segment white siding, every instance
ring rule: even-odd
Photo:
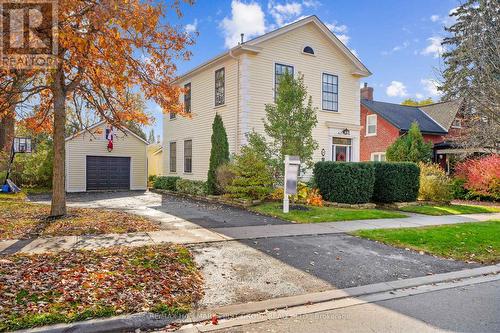
[[[170,119],[168,113],[163,115],[164,146],[163,155],[163,175],[178,176],[184,178],[202,180],[206,179],[208,170],[211,146],[212,124],[216,113],[221,114],[228,138],[230,152],[234,152],[236,144],[237,108],[238,62],[232,58],[218,63],[191,77],[179,82],[179,86],[191,82],[191,108],[192,112],[190,118],[177,115],[176,119]],[[215,71],[223,67],[225,68],[225,105],[215,107]],[[192,173],[184,173],[184,142],[187,138],[192,140]],[[169,155],[169,142],[177,141],[177,161],[175,173],[170,172]]]
[[[146,143],[140,140],[129,133],[125,134],[118,130],[113,142],[114,146],[113,152],[108,152],[107,147],[107,141],[105,138],[105,126],[104,124],[91,130],[92,133],[86,132],[66,141],[66,192],[82,192],[86,191],[86,156],[100,156],[127,157],[131,157],[131,175],[130,182],[131,190],[147,190],[147,170]]]
[[[304,74],[304,82],[313,101],[313,106],[318,108],[318,125],[313,131],[313,135],[320,145],[314,155],[315,160],[321,160],[321,150],[325,148],[327,160],[331,157],[332,136],[348,137],[353,139],[353,161],[359,161],[359,131],[360,123],[359,76],[351,74],[357,70],[353,64],[314,23],[309,23],[291,31],[258,44],[259,52],[255,54],[251,52],[240,54],[237,61],[228,56],[185,78],[177,84],[181,86],[191,81],[191,92],[192,118],[186,118],[179,116],[174,120],[170,120],[168,113],[163,116],[164,139],[163,174],[180,176],[184,178],[205,180],[209,166],[211,127],[216,112],[221,113],[228,136],[230,152],[237,153],[242,145],[246,144],[245,133],[254,130],[264,134],[263,119],[265,115],[265,103],[274,103],[274,63],[293,65],[295,74]],[[338,112],[321,111],[322,79],[323,72],[338,76]],[[226,103],[224,107],[214,108],[214,71],[225,66],[226,82]],[[188,174],[183,173],[183,143],[185,139],[193,139],[193,172]],[[177,142],[177,172],[173,173],[169,172],[169,143],[173,141]],[[311,46],[315,52],[314,56],[301,53],[305,45]],[[347,127],[351,133],[347,135],[340,133]]]
[[[345,136],[339,134],[327,125],[327,122],[332,122],[352,125],[355,129],[360,123],[359,77],[350,74],[355,70],[354,66],[340,50],[333,46],[331,42],[314,24],[310,23],[285,34],[263,42],[258,45],[263,49],[258,54],[250,56],[249,73],[249,128],[264,134],[262,118],[266,117],[264,107],[266,103],[274,103],[274,81],[275,63],[293,65],[295,75],[302,74],[308,93],[312,98],[313,106],[318,108],[318,125],[313,131],[313,135],[320,145],[314,156],[315,161],[321,159],[321,150],[325,149],[328,154],[324,157],[328,159],[331,148],[331,136]],[[338,112],[322,111],[322,73],[332,74],[338,76]],[[354,143],[358,147],[353,147],[355,151],[359,152],[359,132],[351,130],[350,137],[354,138]],[[302,53],[303,48],[307,45],[314,49],[315,56]],[[358,160],[359,153],[356,152],[354,160]]]

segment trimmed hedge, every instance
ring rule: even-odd
[[[331,202],[355,204],[365,203],[369,202],[372,197],[375,181],[375,169],[373,163],[351,163],[326,161],[316,163],[314,169],[314,181],[324,199]]]
[[[206,182],[197,180],[182,179],[178,179],[176,182],[176,188],[177,192],[182,193],[184,193],[192,195],[202,195],[206,194],[206,185],[207,187]]]
[[[416,201],[419,193],[420,177],[420,168],[415,163],[407,162],[375,162],[373,164],[375,168],[375,178],[376,178],[372,200],[375,202],[387,203],[396,202],[409,202]]]
[[[176,184],[177,180],[181,179],[180,177],[166,176],[161,176],[156,178],[153,184],[153,188],[156,189],[161,189],[173,191],[176,191]]]

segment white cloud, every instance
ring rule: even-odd
[[[420,82],[423,87],[424,90],[431,96],[440,96],[441,94],[441,92],[437,90],[440,85],[439,82],[433,79],[421,79]]]
[[[332,31],[343,44],[347,45],[351,37],[347,34],[348,30],[348,29],[346,25],[337,25],[337,23],[325,23],[328,29]]]
[[[406,86],[401,82],[397,81],[391,81],[391,83],[386,89],[386,94],[391,97],[404,97],[408,95]]]
[[[390,50],[388,51],[381,51],[382,55],[388,55],[393,53],[396,52],[400,51],[406,48],[410,45],[410,42],[408,41],[404,41],[401,45],[397,45]]]
[[[442,38],[437,36],[433,36],[433,37],[428,38],[429,44],[426,48],[421,51],[422,56],[423,55],[431,55],[435,58],[436,58],[440,57],[444,50],[443,46],[441,44],[443,40]]]
[[[432,22],[436,22],[440,20],[440,16],[438,15],[432,15],[430,18],[430,19]]]
[[[317,8],[321,6],[321,2],[320,1],[312,0],[304,0],[302,3],[305,7],[310,8]]]
[[[288,2],[283,4],[279,3],[276,3],[272,0],[268,2],[268,9],[271,15],[274,19],[277,25],[280,27],[286,24],[291,20],[301,15],[303,10],[302,3],[296,2]]]
[[[266,29],[264,12],[259,4],[255,2],[252,2],[247,4],[237,0],[233,0],[231,4],[232,12],[230,17],[225,17],[220,24],[225,36],[225,46],[229,48],[236,46],[240,39],[240,34],[245,33],[245,40],[265,33]]]
[[[193,22],[193,23],[186,24],[185,27],[186,32],[191,33],[197,31],[198,21],[196,18]]]

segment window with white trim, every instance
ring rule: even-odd
[[[338,112],[338,76],[324,73],[322,75],[322,109],[327,111],[331,111]]]
[[[333,137],[332,140],[332,161],[335,161],[348,162],[352,161],[351,154],[352,156],[352,139],[350,138]]]
[[[169,145],[169,168],[170,172],[176,172],[176,152],[177,154],[176,147],[176,142],[170,142]]]
[[[377,115],[367,115],[366,120],[366,135],[369,136],[373,136],[377,134]]]
[[[222,68],[215,71],[215,106],[225,105],[225,68]]]
[[[294,68],[293,66],[276,63],[275,66],[275,102],[277,97],[278,91],[279,83],[284,74],[287,73],[293,76],[294,74]]]
[[[371,161],[379,162],[383,162],[386,161],[386,153],[384,152],[374,152],[376,153],[371,153]]]
[[[191,173],[192,171],[192,140],[185,140],[184,143],[184,172],[187,173]]]

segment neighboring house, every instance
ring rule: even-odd
[[[425,141],[429,141],[435,144],[442,142],[448,133],[448,129],[444,127],[424,112],[422,107],[408,106],[397,104],[375,101],[373,99],[373,87],[368,87],[366,83],[361,90],[361,103],[360,107],[361,121],[361,161],[384,161],[387,148],[400,136],[406,133],[409,129],[412,123],[416,121],[419,125],[421,131]]]
[[[105,122],[101,121],[87,129],[79,132],[66,139],[66,156],[65,160],[66,192],[81,192],[99,190],[147,190],[147,163],[146,148],[149,143],[126,128],[122,131],[112,130]],[[113,137],[113,150],[108,149],[108,135],[111,130]]]
[[[157,143],[147,145],[147,155],[148,173],[148,177],[154,175],[158,176],[162,174],[163,170],[163,153],[162,144]]]
[[[273,103],[280,76],[286,72],[303,75],[308,92],[312,96],[313,106],[318,108],[318,123],[312,134],[320,146],[314,153],[314,159],[359,161],[360,148],[359,79],[372,74],[359,60],[316,16],[311,16],[284,27],[243,43],[193,69],[174,82],[188,90],[181,98],[190,117],[166,115],[163,122],[164,153],[163,175],[175,175],[191,179],[206,179],[209,163],[213,119],[216,113],[221,114],[228,137],[230,153],[237,153],[246,142],[246,134],[253,130],[264,134],[265,104]]]

